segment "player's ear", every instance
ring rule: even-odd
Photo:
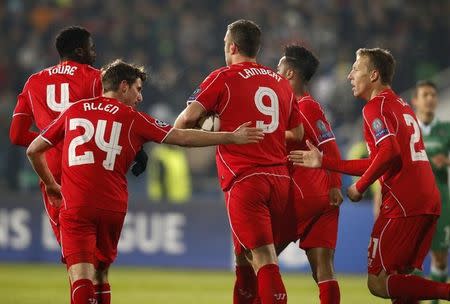
[[[232,54],[233,55],[238,53],[238,47],[233,41],[230,45],[230,54]]]
[[[370,74],[370,78],[371,82],[376,82],[380,77],[379,71],[375,69],[373,70],[372,70]]]
[[[286,72],[286,76],[285,78],[289,80],[290,80],[294,77],[295,73],[296,72],[292,69],[288,69]]]
[[[119,91],[123,93],[126,93],[127,92],[129,88],[129,84],[128,83],[126,80],[122,80],[119,85]]]

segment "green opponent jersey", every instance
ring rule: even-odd
[[[435,118],[430,125],[425,125],[419,122],[421,128],[423,139],[428,157],[430,160],[432,167],[436,180],[440,187],[444,186],[448,187],[448,172],[446,166],[439,169],[435,167],[431,161],[432,157],[438,154],[443,154],[448,157],[450,150],[450,122],[442,122]]]

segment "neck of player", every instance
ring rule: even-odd
[[[256,63],[256,58],[255,58],[244,56],[240,54],[236,54],[232,60],[232,64],[237,64],[245,62],[252,62]]]
[[[390,89],[391,89],[391,86],[387,85],[378,85],[373,88],[371,92],[370,97],[371,98],[367,99],[368,101],[372,99],[376,96],[378,95],[385,90]]]
[[[434,114],[433,112],[424,112],[418,111],[417,110],[416,115],[419,121],[425,125],[429,125],[433,120],[435,115]]]

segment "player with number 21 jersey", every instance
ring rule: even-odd
[[[439,214],[439,195],[425,149],[416,117],[411,107],[392,91],[389,88],[368,102],[363,109],[364,125],[364,135],[369,147],[371,158],[376,156],[378,151],[378,144],[384,139],[390,136],[394,136],[400,148],[401,167],[391,167],[382,175],[381,180],[383,199],[380,215],[385,218],[406,217],[423,214]]]

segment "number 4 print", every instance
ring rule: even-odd
[[[111,130],[110,141],[106,142],[104,138],[107,120],[98,120],[97,127],[95,128],[91,121],[81,118],[72,118],[69,123],[69,130],[74,130],[78,127],[82,127],[85,131],[82,135],[73,138],[68,147],[68,152],[69,166],[73,166],[85,164],[91,164],[95,162],[93,151],[86,151],[80,155],[76,155],[76,147],[88,142],[91,140],[95,132],[95,143],[99,149],[107,153],[106,158],[103,162],[103,167],[107,170],[114,171],[114,167],[116,156],[121,154],[122,147],[118,144],[121,130],[122,124],[117,122],[113,122]]]

